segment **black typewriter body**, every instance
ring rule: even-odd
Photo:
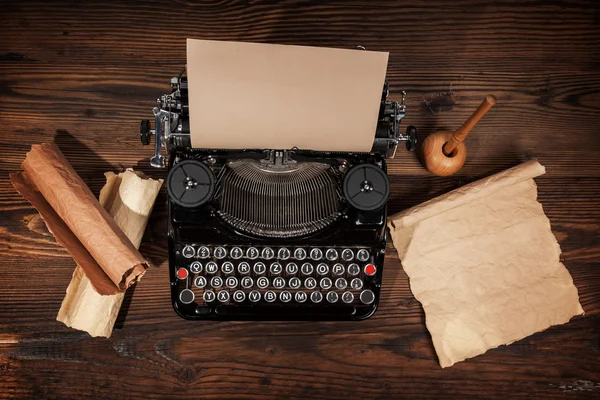
[[[141,134],[142,142],[147,145],[152,134],[156,137],[155,156],[150,160],[153,166],[164,167],[167,162],[160,149],[167,148],[169,174],[166,181],[168,193],[168,237],[170,284],[173,307],[181,317],[194,320],[363,320],[375,314],[380,298],[386,241],[386,203],[390,192],[385,159],[394,153],[399,140],[406,140],[408,149],[414,149],[416,129],[409,126],[406,136],[398,134],[398,125],[404,114],[404,104],[387,101],[387,83],[384,88],[373,148],[369,153],[327,152],[296,149],[203,149],[190,147],[186,79],[181,74],[171,81],[172,93],[161,97],[155,110],[155,130],[150,130],[149,120],[142,121]]]

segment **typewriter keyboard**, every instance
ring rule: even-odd
[[[178,250],[178,262],[174,270],[178,289],[178,301],[183,305],[195,303],[197,305],[274,304],[285,305],[302,304],[325,305],[333,304],[344,305],[371,305],[377,297],[373,291],[373,283],[381,274],[369,249],[358,247],[339,248],[323,247],[278,247],[179,245]]]

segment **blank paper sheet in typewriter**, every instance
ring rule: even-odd
[[[375,133],[387,66],[388,53],[368,51],[252,43],[227,42],[187,39],[187,71],[189,87],[191,145],[196,148],[229,149],[249,149],[260,148],[347,151],[371,151]]]

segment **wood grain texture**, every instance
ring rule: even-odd
[[[272,398],[282,399],[429,398],[598,398],[600,394],[600,99],[600,7],[596,1],[441,1],[381,2],[359,1],[240,1],[196,2],[180,0],[168,2],[34,1],[1,1],[0,60],[0,331],[0,398],[31,399],[95,398],[113,399]],[[94,339],[54,321],[75,264],[45,229],[34,209],[9,186],[8,173],[17,170],[31,144],[54,140],[96,195],[104,182],[103,171],[135,167],[157,178],[166,174],[147,166],[152,150],[138,141],[139,119],[150,118],[154,99],[168,89],[168,81],[185,63],[185,37],[352,48],[357,45],[390,52],[388,74],[393,99],[406,89],[408,114],[402,125],[417,125],[420,141],[432,131],[457,128],[470,114],[485,94],[493,93],[499,100],[465,142],[469,151],[465,165],[456,176],[444,178],[431,176],[421,165],[416,154],[401,151],[389,165],[392,187],[389,212],[396,212],[471,181],[536,156],[548,171],[538,179],[539,196],[563,251],[562,257],[578,288],[585,316],[443,370],[437,363],[420,304],[414,299],[393,247],[387,246],[382,306],[373,318],[360,323],[192,322],[182,320],[171,310],[166,263],[166,194],[160,194],[140,251],[156,265],[125,299],[128,310],[110,339]]]

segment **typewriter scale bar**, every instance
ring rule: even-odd
[[[377,308],[382,273],[383,249],[378,251],[365,247],[337,247],[265,246],[231,246],[188,244],[179,244],[176,251],[177,262],[171,267],[172,289],[176,297],[175,310],[186,319],[297,320],[358,320],[370,317]]]

